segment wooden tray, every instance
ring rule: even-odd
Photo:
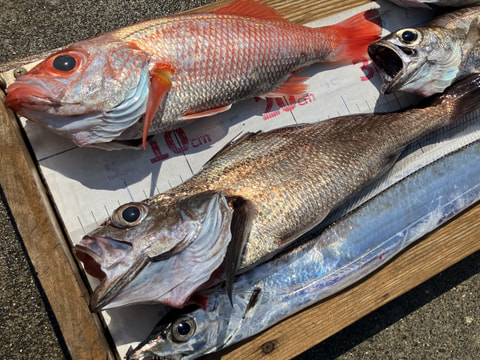
[[[71,355],[73,359],[117,359],[118,355],[111,342],[107,331],[99,315],[91,313],[88,308],[89,294],[82,275],[63,231],[60,219],[53,206],[15,115],[4,106],[4,94],[0,92],[0,130],[1,134],[0,151],[0,182],[23,241],[36,272],[53,310]],[[248,341],[205,358],[239,359],[289,359],[305,351],[393,299],[401,295],[440,272],[480,249],[478,238],[480,231],[480,204],[477,204],[418,242],[381,269],[360,283],[280,323]],[[295,22],[302,23],[369,2],[357,0],[336,2],[332,1],[310,1],[292,4],[286,0],[264,1],[276,8],[285,16]],[[13,68],[20,62],[0,66],[1,71]],[[204,8],[216,8],[224,4],[217,3]],[[23,62],[27,63],[35,59],[30,58]]]

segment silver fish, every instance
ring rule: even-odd
[[[370,200],[320,233],[312,234],[312,238],[299,247],[240,276],[235,281],[233,295],[233,307],[224,291],[216,291],[209,297],[206,309],[186,309],[168,314],[161,319],[148,338],[127,354],[127,360],[151,359],[164,357],[171,360],[180,359],[194,359],[204,354],[214,352],[261,332],[284,319],[357,282],[386,263],[404,249],[469,206],[480,200],[480,168],[478,164],[480,153],[480,140],[430,164],[402,180]]]
[[[442,92],[454,82],[480,70],[480,19],[480,7],[471,7],[457,10],[437,17],[425,26],[413,28],[404,28],[386,36],[379,41],[371,44],[368,49],[369,55],[379,69],[383,81],[381,89],[384,93],[392,93],[396,91],[403,91],[428,96]]]
[[[181,185],[140,203],[130,203],[122,206],[101,226],[83,239],[76,247],[76,253],[91,275],[102,274],[102,282],[93,294],[91,308],[96,310],[142,303],[155,302],[182,307],[200,290],[225,280],[230,294],[234,276],[269,259],[319,224],[332,211],[370,182],[390,168],[404,147],[421,136],[456,120],[480,105],[477,100],[479,78],[473,78],[456,85],[443,95],[428,102],[428,106],[397,113],[377,115],[369,114],[340,117],[321,122],[287,127],[264,133],[251,134],[229,146],[218,154],[196,175]],[[202,242],[202,260],[195,258],[196,241]],[[192,273],[203,280],[185,281]],[[210,255],[214,260],[204,263]]]

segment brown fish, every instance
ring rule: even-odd
[[[402,112],[381,115],[369,114],[345,116],[316,123],[287,127],[263,133],[247,134],[227,146],[205,165],[203,169],[189,180],[165,193],[150,198],[141,203],[132,203],[122,206],[101,226],[83,239],[76,247],[77,256],[83,261],[88,272],[102,278],[102,284],[95,290],[91,306],[95,310],[143,302],[159,302],[179,307],[186,303],[197,290],[221,281],[224,262],[227,290],[230,290],[234,275],[267,260],[321,222],[329,212],[354,194],[363,186],[388,170],[404,147],[421,136],[450,123],[479,106],[480,74],[453,86],[448,92],[423,106]],[[203,244],[194,251],[189,250],[198,240]],[[190,281],[202,275],[202,281]]]

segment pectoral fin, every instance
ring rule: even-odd
[[[254,204],[250,201],[239,197],[232,200],[234,210],[230,230],[231,228],[232,239],[228,246],[225,258],[225,279],[226,289],[231,303],[233,304],[232,299],[233,282],[241,261],[244,248],[249,237],[254,217],[255,219],[256,212]]]
[[[146,143],[150,126],[153,120],[154,115],[170,89],[172,85],[173,68],[167,64],[156,64],[151,71],[151,83],[147,103],[147,107],[144,120],[143,139],[143,148],[146,149]]]

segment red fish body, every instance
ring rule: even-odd
[[[307,89],[303,78],[295,78],[296,73],[315,62],[340,62],[365,53],[368,45],[379,37],[380,27],[365,19],[364,12],[333,26],[313,28],[293,24],[282,18],[275,10],[252,0],[240,0],[215,12],[177,15],[142,22],[74,44],[67,49],[50,57],[26,74],[20,77],[8,88],[7,105],[19,113],[71,139],[80,146],[109,142],[115,140],[144,139],[149,134],[157,133],[180,126],[183,122],[229,110],[232,103],[256,96],[304,95]]]

